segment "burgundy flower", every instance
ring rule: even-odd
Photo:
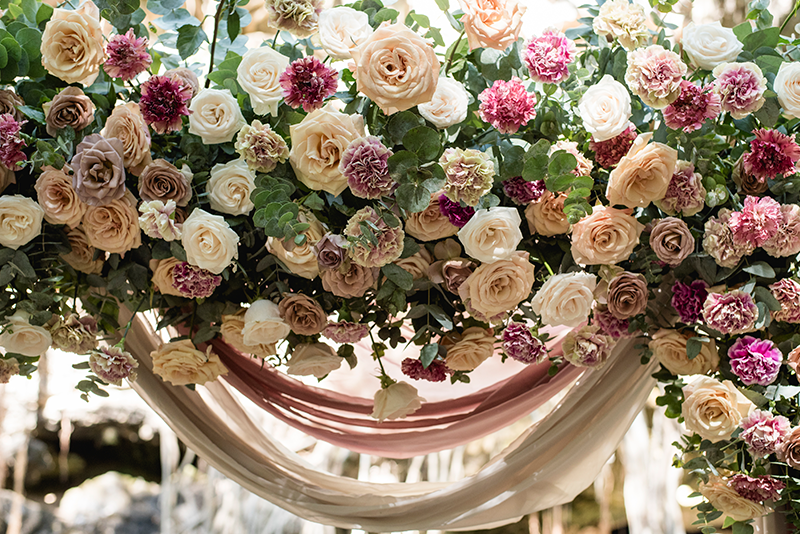
[[[706,119],[712,119],[718,116],[721,110],[720,98],[718,94],[714,93],[711,86],[702,88],[684,79],[680,85],[681,92],[677,99],[666,107],[663,111],[664,120],[667,126],[672,129],[681,129],[685,132],[691,132],[700,128]]]
[[[673,295],[671,302],[672,305],[679,314],[681,322],[688,324],[699,322],[702,318],[703,305],[708,295],[708,284],[702,280],[695,280],[687,284],[678,281],[672,286]]]
[[[545,185],[543,180],[529,181],[524,180],[520,175],[506,180],[502,182],[504,192],[515,204],[522,205],[526,205],[539,200],[546,190]]]
[[[113,36],[109,41],[106,47],[108,58],[104,64],[104,69],[109,76],[127,81],[133,78],[148,68],[153,61],[147,50],[148,40],[144,37],[137,38],[132,28],[126,34]]]
[[[544,343],[539,339],[535,337],[527,326],[521,323],[510,323],[503,332],[502,338],[504,352],[513,359],[527,364],[543,362],[547,357],[549,353]]]
[[[777,500],[780,498],[779,491],[784,489],[785,485],[782,481],[775,479],[768,475],[756,477],[752,477],[742,474],[736,474],[731,479],[729,484],[738,494],[746,499],[756,502],[760,502],[768,500]]]
[[[151,126],[153,130],[160,134],[179,131],[182,126],[182,116],[188,116],[191,112],[187,106],[192,96],[192,88],[177,77],[170,77],[157,75],[150,78],[142,85],[142,93],[139,105],[145,122]]]
[[[609,311],[607,306],[598,306],[593,313],[592,324],[598,326],[600,331],[614,339],[627,338],[633,336],[629,332],[629,327],[630,323],[629,319],[618,319]]]
[[[405,358],[401,364],[401,370],[407,376],[415,380],[427,380],[433,382],[440,382],[446,380],[448,376],[453,374],[453,370],[447,367],[444,361],[440,360],[433,360],[426,370],[419,359]]]
[[[451,224],[460,228],[464,226],[471,219],[475,212],[474,208],[470,206],[463,206],[458,202],[450,200],[444,193],[439,198],[439,208],[441,213],[448,218]]]
[[[0,163],[6,167],[13,170],[17,165],[17,163],[26,160],[27,156],[21,150],[28,145],[20,137],[21,128],[25,121],[17,121],[10,113],[0,114]]]
[[[607,140],[599,142],[592,140],[588,148],[595,152],[595,161],[602,167],[607,169],[616,165],[628,152],[637,136],[635,126],[631,123],[628,128],[617,136]]]
[[[279,79],[285,101],[290,106],[295,109],[301,106],[305,112],[309,112],[321,107],[325,99],[333,95],[336,91],[338,83],[338,73],[315,58],[310,56],[293,61]]]
[[[753,175],[763,182],[766,178],[774,179],[779,175],[788,176],[797,173],[795,165],[800,159],[800,149],[793,136],[786,135],[776,130],[760,129],[754,132],[756,138],[750,143],[750,151],[743,156],[745,172]]]
[[[186,262],[180,262],[173,267],[172,276],[173,280],[172,285],[176,289],[186,298],[205,298],[211,296],[216,288],[222,283],[222,276],[216,275],[204,269],[192,265]]]

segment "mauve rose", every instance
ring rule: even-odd
[[[139,193],[142,199],[146,201],[159,200],[163,201],[174,200],[178,206],[186,206],[191,198],[192,190],[185,175],[172,164],[161,158],[150,163],[143,171],[139,179]]]
[[[614,278],[609,284],[608,289],[607,306],[612,315],[618,319],[627,319],[644,312],[647,302],[648,293],[646,280],[642,275],[629,272],[623,272]]]
[[[667,217],[658,222],[653,229],[650,236],[649,243],[658,258],[662,261],[674,267],[679,265],[694,251],[695,245],[695,241],[688,227],[684,221],[680,219],[672,217]]]
[[[744,170],[743,158],[740,157],[736,163],[732,171],[732,178],[743,194],[756,196],[766,192],[768,188],[768,184],[767,180],[759,180],[755,175],[748,173]]]
[[[795,427],[784,439],[777,452],[778,457],[780,460],[785,462],[795,469],[800,468],[800,427]]]
[[[429,269],[429,278],[436,283],[443,283],[445,288],[452,293],[458,294],[458,290],[463,282],[473,273],[478,266],[477,262],[464,258],[453,258],[448,260],[435,262]]]
[[[92,134],[84,138],[77,147],[71,165],[74,170],[73,179],[73,185],[80,199],[91,206],[101,206],[123,197],[126,191],[125,182],[125,173],[123,161],[123,144],[117,139],[106,139],[98,134]]]
[[[367,290],[375,284],[380,269],[363,267],[353,262],[349,262],[349,266],[343,265],[336,269],[326,269],[321,271],[320,276],[324,290],[343,298],[359,298],[363,296]]]
[[[15,107],[25,105],[25,103],[21,97],[11,90],[0,90],[0,114],[11,114],[17,122],[24,120],[23,114]]]
[[[338,269],[347,253],[344,248],[348,240],[340,235],[336,234],[328,233],[321,238],[312,248],[317,256],[318,264],[321,269]]]
[[[68,126],[77,131],[82,130],[94,121],[95,106],[80,88],[74,86],[70,86],[54,96],[51,102],[46,103],[42,106],[46,116],[46,129],[48,134],[55,137],[58,131]]]
[[[296,334],[305,335],[314,335],[320,333],[327,323],[327,315],[317,301],[303,294],[292,294],[282,299],[279,305],[279,312],[281,316]]]
[[[185,85],[191,88],[192,92],[192,96],[195,96],[198,92],[200,88],[200,84],[197,76],[190,68],[180,67],[175,69],[171,69],[165,72],[164,76],[170,77],[174,79],[177,78]]]

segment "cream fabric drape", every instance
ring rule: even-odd
[[[489,528],[513,522],[527,514],[571,501],[578,493],[591,484],[624,435],[655,384],[651,376],[656,364],[641,365],[635,340],[620,340],[606,368],[583,374],[551,414],[530,429],[475,475],[454,483],[376,484],[332,475],[316,470],[261,431],[225,383],[218,381],[193,391],[185,387],[172,387],[153,374],[149,354],[161,341],[142,317],[136,317],[127,336],[126,347],[140,362],[139,377],[133,387],[164,419],[182,440],[214,467],[250,491],[303,518],[330,525],[379,532],[409,530]]]

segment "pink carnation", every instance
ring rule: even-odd
[[[791,430],[790,420],[783,416],[774,416],[771,412],[760,410],[755,410],[742,420],[740,425],[743,430],[739,437],[747,444],[749,452],[756,457],[766,457],[776,452]]]
[[[396,188],[397,184],[389,175],[388,164],[388,159],[393,153],[389,148],[385,147],[377,137],[370,136],[353,140],[342,154],[340,162],[340,170],[347,179],[350,188],[354,195],[361,198],[374,199],[390,194]]]
[[[711,91],[711,86],[702,88],[689,81],[683,80],[680,85],[681,90],[678,98],[663,110],[663,114],[666,125],[672,129],[680,129],[688,133],[701,128],[704,120],[716,118],[721,110],[719,95]]]
[[[620,134],[610,139],[599,142],[591,140],[589,147],[596,154],[595,161],[602,167],[607,169],[616,165],[628,152],[637,136],[637,133],[634,125],[631,122],[628,127]]]
[[[772,198],[766,197],[760,198],[752,196],[746,196],[742,212],[732,212],[728,223],[732,231],[734,242],[741,244],[750,243],[755,246],[761,246],[775,236],[778,232],[779,227],[783,221],[780,204]]]
[[[502,336],[504,353],[513,359],[527,364],[543,362],[547,357],[548,353],[547,348],[543,342],[532,334],[531,330],[525,325],[521,323],[510,323],[503,332]]]
[[[784,278],[769,286],[772,293],[781,306],[780,310],[771,312],[773,320],[791,323],[800,323],[800,283],[790,278]]]
[[[767,81],[759,67],[752,63],[728,63],[716,67],[713,73],[716,78],[714,85],[714,91],[719,95],[722,110],[729,113],[736,119],[743,119],[748,115],[757,111],[762,107],[765,101],[764,94],[767,88]]]
[[[336,91],[338,83],[338,72],[325,65],[313,56],[309,56],[293,61],[280,76],[279,81],[283,91],[283,95],[286,103],[293,108],[302,107],[304,111],[310,112],[321,107],[325,99],[333,95]]]
[[[761,129],[754,131],[755,139],[750,142],[750,151],[743,156],[744,171],[762,182],[768,178],[773,179],[781,175],[788,176],[797,173],[796,164],[800,158],[800,147],[795,141],[794,137],[782,133],[776,130]]]
[[[420,359],[406,358],[401,362],[401,371],[410,378],[416,380],[425,380],[433,382],[441,382],[446,380],[448,376],[452,375],[454,371],[447,367],[444,361],[440,360],[433,360],[426,369]]]
[[[781,210],[782,220],[779,224],[777,233],[763,244],[762,247],[768,254],[774,257],[783,257],[792,256],[800,253],[800,206],[793,204],[781,205]]]
[[[172,275],[172,284],[184,297],[192,299],[197,298],[205,298],[211,296],[215,290],[222,282],[222,276],[216,275],[207,270],[190,264],[186,262],[180,262],[173,268]]]
[[[575,43],[560,32],[554,29],[546,29],[542,36],[533,38],[528,44],[523,54],[523,59],[529,70],[531,79],[536,82],[555,84],[565,80],[569,77],[568,65],[574,61],[576,54],[576,48]]]
[[[615,339],[626,338],[633,337],[629,330],[630,323],[629,319],[618,319],[608,310],[607,306],[599,306],[593,313],[592,324],[598,326],[600,331]]]
[[[749,294],[739,290],[733,290],[726,293],[710,293],[703,306],[703,318],[708,326],[724,334],[728,335],[745,333],[753,330],[758,314],[758,309]]]
[[[403,249],[404,232],[400,226],[393,228],[388,225],[376,210],[368,206],[356,212],[347,223],[344,233],[348,238],[359,238],[363,235],[361,223],[367,223],[375,237],[375,243],[371,242],[365,238],[361,239],[350,239],[348,250],[351,259],[357,264],[363,267],[381,267],[398,259]]]
[[[22,151],[27,145],[25,141],[20,137],[20,132],[24,121],[20,122],[15,120],[14,116],[8,113],[0,114],[0,164],[12,170],[16,167],[18,163],[27,159],[26,154]]]
[[[628,65],[625,75],[625,81],[632,92],[641,98],[645,104],[656,109],[662,109],[676,100],[681,92],[683,77],[687,71],[687,67],[676,53],[654,44],[648,47],[634,50],[628,53],[627,59]]]
[[[337,343],[356,343],[368,335],[369,329],[369,324],[356,323],[344,321],[329,324],[322,330],[322,335]]]
[[[89,364],[94,374],[107,383],[120,386],[124,378],[133,381],[138,377],[135,370],[138,366],[138,362],[127,352],[116,346],[102,348],[90,355]]]
[[[752,336],[744,336],[737,339],[729,349],[728,354],[732,372],[746,385],[760,385],[765,386],[773,383],[779,373],[783,355],[771,340],[756,338]]]
[[[137,38],[132,27],[126,34],[113,36],[109,41],[106,47],[108,58],[104,64],[104,70],[109,76],[127,81],[132,79],[150,66],[152,59],[147,50],[148,40],[144,37]]]
[[[139,106],[145,122],[151,126],[155,132],[162,134],[179,131],[182,127],[182,117],[192,114],[187,106],[192,97],[192,87],[177,76],[172,77],[157,75],[150,78],[142,85]]]
[[[479,96],[480,103],[479,112],[482,119],[489,123],[501,133],[508,134],[516,133],[520,127],[526,124],[537,115],[534,107],[537,102],[535,94],[527,92],[521,81],[518,77],[514,77],[509,81],[497,80],[491,87],[484,90]]]
[[[721,209],[716,217],[712,217],[705,222],[703,244],[704,251],[714,258],[717,264],[722,267],[729,268],[735,267],[743,257],[752,254],[755,248],[751,242],[738,242],[734,240],[732,229],[728,223],[732,215],[731,211],[727,209]]]
[[[680,214],[687,216],[694,215],[703,209],[705,203],[706,191],[702,183],[702,178],[700,174],[695,172],[695,166],[690,162],[679,160],[676,166],[676,170],[671,179],[665,197],[656,203],[661,210],[672,216]]]
[[[736,474],[730,479],[729,484],[739,495],[751,501],[758,502],[769,500],[777,501],[780,497],[779,492],[785,488],[785,483],[767,475],[756,477],[752,477],[742,474]]]

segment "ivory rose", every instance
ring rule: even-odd
[[[396,260],[394,264],[399,266],[411,274],[414,280],[428,277],[428,271],[433,260],[429,252],[424,247],[420,247],[420,251],[406,258]]]
[[[46,25],[41,40],[42,64],[48,72],[69,84],[78,83],[88,86],[94,82],[99,73],[99,68],[105,59],[105,52],[99,10],[93,2],[87,1],[76,10],[56,8]]]
[[[211,170],[210,177],[206,184],[206,190],[208,194],[211,209],[230,215],[241,215],[248,214],[253,210],[254,206],[250,196],[255,189],[255,172],[249,168],[245,160],[240,158],[224,164],[216,164]]]
[[[254,112],[258,115],[270,114],[276,116],[280,104],[283,99],[279,78],[289,65],[289,58],[281,54],[268,45],[248,50],[243,56],[237,70],[237,80],[245,92],[249,95]]]
[[[481,265],[461,284],[458,290],[459,295],[466,303],[468,299],[468,310],[480,318],[490,320],[501,317],[513,309],[530,294],[534,280],[534,267],[529,260],[529,253],[517,251],[507,259]]]
[[[43,104],[42,108],[46,118],[46,131],[50,136],[55,137],[59,131],[66,127],[71,127],[76,131],[80,131],[93,122],[95,107],[93,102],[79,87],[69,86],[53,97],[52,101]]]
[[[462,122],[466,119],[469,102],[469,96],[463,84],[451,78],[441,76],[438,81],[435,93],[430,101],[418,105],[419,114],[440,129],[444,129]]]
[[[115,138],[122,142],[124,168],[137,177],[152,161],[150,149],[151,141],[150,133],[142,115],[139,104],[132,102],[117,106],[113,110],[100,134],[107,139]]]
[[[121,198],[102,206],[89,206],[83,218],[83,226],[89,243],[96,248],[112,253],[122,254],[141,245],[141,233],[136,206],[136,200],[130,192],[126,191],[125,195]]]
[[[785,115],[791,118],[795,118],[800,117],[800,63],[796,62],[784,62],[781,63],[773,84],[774,90]]]
[[[550,277],[534,296],[531,302],[531,307],[535,313],[541,316],[544,325],[576,327],[587,320],[594,301],[594,292],[597,285],[597,279],[595,275],[584,272],[570,272],[572,273],[557,274]]]
[[[477,210],[474,215],[458,232],[458,236],[467,254],[483,263],[490,263],[506,259],[513,255],[522,239],[522,235],[520,227],[521,221],[518,210],[510,207],[495,207],[488,209]]]
[[[189,133],[200,136],[204,144],[217,144],[230,142],[237,133],[246,123],[243,117],[239,104],[228,89],[221,90],[220,89],[202,89],[192,100],[189,109],[191,113],[189,117]]]
[[[415,412],[420,408],[425,399],[419,396],[417,390],[411,385],[401,381],[395,383],[384,389],[375,392],[373,412],[370,416],[380,421],[388,420],[402,419]]]
[[[471,327],[466,329],[460,334],[460,338],[453,344],[448,346],[447,355],[445,361],[447,368],[458,371],[469,371],[473,370],[494,354],[494,345],[496,338],[492,330],[479,327]]]
[[[318,343],[307,343],[299,344],[294,350],[287,364],[287,368],[286,372],[291,375],[302,376],[306,376],[310,375],[319,379],[323,378],[331,372],[339,368],[343,360],[332,347],[324,343],[316,342]]]
[[[592,135],[592,139],[596,142],[601,142],[614,138],[627,129],[631,115],[631,97],[626,87],[617,81],[607,73],[598,83],[590,87],[582,96],[578,105],[578,112],[583,122],[584,128]]]
[[[439,71],[439,62],[431,44],[402,24],[389,25],[387,21],[358,47],[352,50],[352,55],[356,65],[355,74],[358,90],[370,99],[387,115],[406,110],[431,100],[436,90]]]
[[[742,418],[746,416],[754,409],[754,405],[728,380],[721,382],[709,377],[701,376],[683,388],[684,400],[682,407],[682,414],[687,429],[713,442],[729,439],[732,433],[738,426]]]
[[[660,363],[672,373],[678,375],[688,375],[703,374],[717,369],[720,361],[717,347],[715,342],[712,338],[708,343],[702,343],[700,352],[692,359],[688,358],[686,347],[688,339],[694,334],[684,334],[677,330],[669,329],[659,329],[652,337],[649,346]]]
[[[572,239],[572,253],[576,262],[583,265],[593,265],[614,264],[627,260],[633,250],[639,243],[639,237],[644,228],[627,210],[619,210],[611,207],[595,206],[592,214],[584,217],[573,226]]]
[[[44,211],[40,205],[30,198],[20,195],[5,195],[0,197],[0,245],[14,249],[26,244],[36,237],[41,234]]]
[[[304,278],[313,279],[319,275],[320,271],[317,256],[314,251],[314,245],[324,236],[326,231],[323,225],[313,215],[301,213],[297,220],[309,223],[310,227],[303,232],[306,237],[305,243],[298,246],[292,242],[288,246],[281,240],[271,237],[267,239],[266,248],[273,254],[293,273]]]
[[[184,222],[182,228],[182,238],[181,242],[186,252],[187,262],[216,274],[220,273],[231,264],[232,260],[238,258],[239,235],[233,231],[223,217],[218,215],[213,215],[199,208],[195,208],[190,215]]]
[[[270,300],[262,299],[252,303],[244,315],[244,326],[241,332],[243,341],[247,345],[268,345],[282,341],[291,332],[291,328],[283,319],[280,314],[279,306]]]
[[[242,332],[245,326],[244,317],[247,309],[242,309],[234,315],[223,315],[221,318],[220,334],[225,342],[238,351],[244,354],[249,354],[261,358],[265,358],[276,353],[275,343],[269,344],[247,345],[244,341]]]
[[[551,236],[569,233],[571,226],[563,210],[564,204],[567,197],[567,193],[560,193],[556,195],[549,191],[545,191],[539,200],[528,205],[525,210],[526,219],[528,222],[529,229],[532,234],[536,233],[545,236]]]
[[[719,20],[712,23],[696,25],[692,21],[683,29],[682,40],[683,49],[693,65],[702,69],[711,70],[722,63],[735,62],[743,47],[734,33],[732,29],[723,27]]]
[[[150,353],[153,363],[153,373],[175,386],[181,386],[191,384],[201,385],[214,380],[228,372],[217,355],[212,352],[209,346],[205,354],[197,349],[189,339],[178,341],[161,345],[158,349]]]
[[[610,205],[622,205],[631,208],[648,206],[651,202],[661,200],[666,196],[668,187],[675,171],[678,159],[678,151],[664,144],[656,142],[650,143],[652,133],[638,135],[626,156],[622,158],[615,169],[611,171],[606,192]]]
[[[3,327],[4,329],[0,337],[0,347],[3,347],[7,352],[20,354],[32,357],[39,356],[45,352],[52,345],[52,340],[50,332],[45,327],[31,325],[29,321],[31,315],[26,312],[19,310],[12,315],[7,317],[9,323]]]
[[[421,241],[434,241],[455,235],[460,229],[451,223],[447,217],[440,211],[440,200],[441,192],[432,193],[429,205],[423,211],[409,214],[405,224],[405,232],[417,239]]]
[[[726,516],[736,521],[746,521],[760,517],[772,511],[769,507],[741,496],[728,482],[725,478],[720,477],[716,475],[711,475],[707,483],[700,482],[699,491],[716,509],[720,511]]]
[[[43,210],[45,220],[51,224],[62,224],[73,228],[79,225],[88,206],[79,199],[72,185],[72,178],[63,170],[56,169],[50,166],[45,166],[34,187],[37,193],[37,198],[39,205]]]
[[[89,274],[100,274],[104,264],[104,259],[102,256],[94,260],[95,248],[91,246],[85,232],[81,226],[66,231],[68,241],[71,247],[71,251],[67,254],[62,254],[61,258],[77,271]]]
[[[317,301],[306,295],[299,293],[286,295],[279,304],[279,314],[296,334],[311,336],[320,333],[327,323],[327,315]]]
[[[183,297],[183,294],[177,289],[173,285],[174,280],[173,273],[174,268],[183,261],[171,257],[159,260],[154,259],[150,261],[150,268],[153,272],[152,281],[155,290],[159,292],[163,295],[170,295]]]
[[[459,0],[464,14],[461,19],[468,39],[470,51],[482,47],[504,51],[518,39],[527,5],[517,0]]]
[[[338,59],[350,59],[352,50],[365,41],[373,32],[369,22],[369,18],[367,14],[349,7],[341,6],[335,8],[323,10],[319,16],[318,28],[320,41],[324,50],[332,57]]]

